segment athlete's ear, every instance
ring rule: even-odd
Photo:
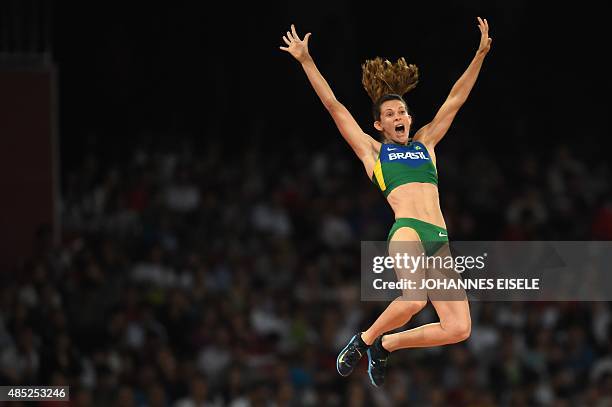
[[[375,121],[374,124],[374,128],[377,130],[382,132],[383,131],[383,127],[381,126],[381,122],[379,121]]]

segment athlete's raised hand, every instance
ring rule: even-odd
[[[481,32],[481,37],[479,47],[477,53],[481,53],[486,55],[489,51],[491,46],[492,40],[489,36],[489,28],[487,20],[477,16],[478,22],[478,26]]]
[[[308,45],[308,41],[311,34],[310,32],[305,35],[303,40],[301,40],[297,33],[294,25],[292,23],[291,28],[291,32],[287,30],[286,36],[283,36],[283,40],[287,45],[287,47],[279,47],[280,49],[288,52],[297,60],[301,63],[309,57]]]

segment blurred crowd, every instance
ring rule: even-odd
[[[360,240],[385,240],[394,217],[381,193],[372,185],[348,147],[340,143],[306,148],[297,137],[283,141],[284,153],[262,144],[226,145],[221,139],[201,146],[185,140],[172,144],[140,143],[122,154],[101,156],[92,149],[62,177],[62,242],[54,245],[50,228],[41,225],[32,257],[24,261],[16,280],[4,274],[0,292],[0,378],[4,384],[70,385],[71,398],[75,406],[403,406],[612,406],[612,313],[609,303],[471,303],[473,331],[466,343],[434,348],[404,350],[391,355],[387,384],[380,390],[369,384],[364,360],[350,378],[339,377],[334,366],[337,353],[355,332],[366,329],[387,304],[360,301]],[[440,197],[451,240],[612,240],[612,206],[609,165],[604,161],[587,162],[572,154],[570,146],[561,144],[544,155],[534,152],[505,160],[477,150],[458,155],[449,150],[438,154]],[[430,305],[407,324],[407,328],[437,320]]]

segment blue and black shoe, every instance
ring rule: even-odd
[[[371,382],[374,386],[379,387],[384,385],[388,359],[390,352],[383,348],[382,343],[382,336],[381,334],[367,351],[369,362],[368,369],[368,373]]]
[[[338,355],[336,364],[338,373],[343,376],[348,376],[353,370],[363,355],[365,354],[369,347],[361,338],[361,333],[356,333],[342,351]]]

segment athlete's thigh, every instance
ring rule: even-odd
[[[397,260],[395,270],[397,280],[406,283],[408,287],[402,291],[402,299],[413,301],[427,301],[427,289],[421,289],[422,281],[425,276],[424,257],[424,251],[418,235],[416,231],[409,227],[401,227],[393,235],[389,244],[389,255],[399,261],[399,267]]]
[[[442,300],[430,299],[431,302],[442,324],[454,323],[465,324],[471,324],[471,320],[469,303],[467,299],[459,300]]]
[[[432,256],[434,261],[430,260],[428,264],[433,266],[427,268],[426,278],[435,282],[435,288],[428,289],[428,296],[440,318],[456,318],[463,320],[470,317],[469,308],[469,304],[465,290],[460,286],[461,274],[455,271],[452,265],[452,256],[449,245],[445,244]],[[429,287],[434,286],[433,282]]]

